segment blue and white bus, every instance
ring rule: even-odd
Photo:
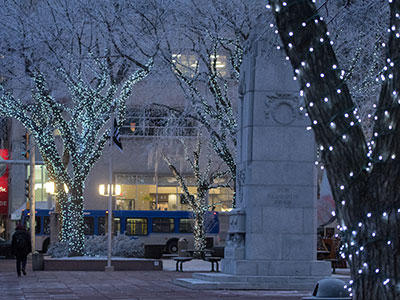
[[[133,211],[115,210],[113,213],[113,230],[114,234],[122,233],[139,238],[145,244],[146,256],[153,257],[160,257],[163,253],[174,254],[178,251],[178,242],[179,238],[184,237],[189,243],[189,247],[193,248],[193,216],[191,212],[187,211],[143,211],[137,210]],[[104,210],[84,210],[84,232],[86,236],[95,235],[102,235],[106,234],[108,211]],[[38,209],[36,212],[36,251],[46,252],[50,243],[50,214],[53,210],[42,210]],[[206,232],[207,248],[212,248],[215,246],[222,246],[220,235],[220,225],[218,212],[210,211],[205,215],[205,226]],[[29,229],[29,209],[22,212],[22,221]]]

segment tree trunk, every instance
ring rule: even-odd
[[[69,191],[67,198],[64,202],[60,203],[61,209],[61,218],[62,222],[61,231],[61,240],[67,242],[69,246],[69,256],[82,256],[84,253],[84,242],[85,238],[84,234],[83,201],[83,185],[77,183],[72,190],[73,191]]]
[[[347,237],[343,246],[347,256],[348,261],[350,265],[353,284],[351,285],[354,300],[380,299],[387,300],[400,299],[400,295],[397,286],[399,279],[400,264],[399,257],[399,243],[398,238],[400,233],[397,220],[399,219],[397,210],[387,210],[386,215],[380,214],[373,215],[364,222],[358,230],[353,227],[355,234],[346,231]],[[354,243],[353,247],[350,243]]]
[[[195,211],[193,211],[194,215],[194,256],[197,258],[201,258],[202,254],[198,251],[204,251],[206,248],[206,239],[205,235],[204,218],[205,213],[203,210],[199,209]]]
[[[317,142],[333,193],[342,239],[342,255],[349,261],[353,283],[351,287],[354,300],[374,299],[387,300],[400,299],[400,290],[398,286],[400,279],[399,245],[400,227],[400,195],[398,186],[400,179],[398,159],[400,158],[400,113],[398,96],[400,89],[400,70],[398,63],[400,56],[400,39],[395,37],[400,26],[400,0],[390,1],[391,13],[390,35],[388,50],[388,64],[388,69],[385,75],[387,79],[383,84],[377,114],[378,120],[375,127],[374,142],[368,147],[363,133],[359,125],[360,120],[332,48],[326,26],[312,1],[285,0],[269,0],[285,51],[290,60],[305,98],[305,107],[310,118]]]

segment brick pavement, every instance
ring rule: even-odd
[[[40,271],[32,272],[28,262],[28,276],[17,277],[15,270],[15,260],[0,259],[0,300],[6,300],[28,299],[32,300],[41,299],[83,299],[87,300],[116,299],[148,300],[181,299],[200,300],[253,299],[288,300],[299,300],[310,293],[291,291],[262,291],[240,290],[193,290],[177,286],[171,282],[173,278],[192,277],[192,272],[158,271],[149,271],[145,272],[135,271],[118,271],[110,273],[101,272],[55,271]]]

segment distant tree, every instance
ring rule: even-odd
[[[336,205],[336,212],[343,240],[342,256],[348,260],[351,269],[353,299],[400,299],[400,291],[398,287],[400,270],[399,256],[400,242],[399,238],[400,232],[400,196],[398,183],[400,179],[398,163],[400,156],[399,135],[400,111],[399,107],[400,77],[399,61],[400,57],[400,0],[389,0],[390,16],[388,31],[389,39],[385,47],[387,55],[385,67],[381,71],[381,90],[376,112],[372,139],[368,144],[360,125],[361,119],[356,106],[350,95],[348,86],[344,80],[344,75],[337,61],[325,23],[318,13],[314,1],[278,0],[270,0],[269,3],[276,20],[277,29],[298,80],[315,136],[328,177]],[[366,4],[372,2],[360,1]]]
[[[236,179],[236,165],[235,161],[236,151],[237,107],[237,82],[239,78],[243,52],[252,29],[258,21],[265,22],[268,17],[264,10],[259,9],[263,1],[250,1],[237,0],[233,1],[178,1],[163,20],[161,29],[157,31],[160,36],[161,52],[162,58],[171,69],[173,74],[177,79],[187,99],[188,105],[185,109],[170,108],[174,111],[185,114],[199,123],[207,130],[211,140],[212,147],[217,155],[226,165],[232,178],[233,190],[235,191]],[[231,203],[235,208],[235,192]]]
[[[206,155],[202,154],[201,149],[204,142],[198,136],[197,142],[191,154],[182,140],[182,144],[185,151],[185,159],[189,164],[195,178],[196,184],[196,194],[189,193],[189,184],[186,178],[179,170],[170,157],[164,155],[163,158],[168,165],[172,173],[175,177],[183,193],[183,196],[194,215],[194,224],[193,228],[194,238],[194,244],[195,256],[200,257],[201,253],[199,251],[206,250],[206,222],[205,215],[211,206],[208,201],[208,192],[212,189],[222,187],[228,187],[229,183],[224,180],[229,171],[222,171],[214,166],[209,146]]]

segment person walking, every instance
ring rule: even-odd
[[[22,272],[26,276],[26,270],[25,270],[27,262],[27,256],[32,250],[30,235],[26,230],[24,224],[18,224],[15,232],[12,237],[12,251],[16,258],[16,265],[17,273],[20,278]]]

